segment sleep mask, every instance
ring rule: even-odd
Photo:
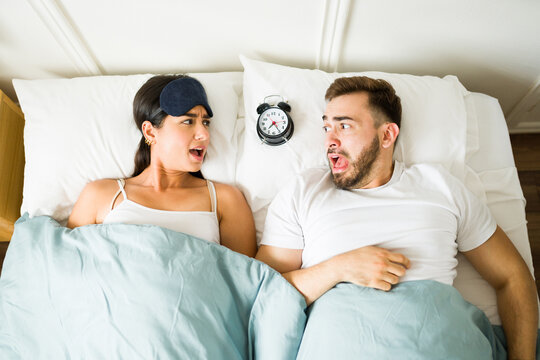
[[[169,115],[174,116],[180,116],[186,114],[189,110],[198,105],[202,105],[206,110],[208,115],[212,117],[213,113],[209,105],[205,91],[201,83],[196,79],[189,77],[184,77],[172,81],[165,86],[161,92],[160,97],[160,108]]]

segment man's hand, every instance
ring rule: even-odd
[[[330,289],[340,282],[349,282],[359,285],[376,288],[387,291],[391,289],[391,286],[398,283],[400,278],[410,266],[410,261],[404,255],[373,246],[364,247],[346,252],[335,256],[312,267],[301,269],[302,261],[302,250],[281,248],[272,246],[262,245],[259,249],[256,258],[266,263],[282,274],[297,290],[303,294],[308,305],[317,299]]]
[[[371,246],[367,246],[337,255],[328,261],[334,262],[333,267],[339,272],[338,277],[343,282],[348,282],[363,286],[389,291],[393,285],[397,284],[408,268],[410,268],[410,259],[399,253],[394,253],[382,248]]]

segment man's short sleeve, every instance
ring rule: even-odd
[[[280,191],[269,206],[265,223],[262,239],[260,245],[268,245],[282,248],[297,249],[304,249],[304,239],[301,225],[299,219],[299,210],[298,206],[300,203],[299,199],[301,195],[301,182],[299,176]]]
[[[456,187],[454,194],[456,203],[460,212],[457,235],[458,250],[463,252],[471,250],[481,245],[491,237],[496,230],[497,224],[488,207],[460,182]]]

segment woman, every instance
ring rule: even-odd
[[[71,213],[67,226],[72,228],[89,224],[111,223],[154,224],[223,245],[234,251],[253,257],[256,251],[255,228],[251,211],[241,192],[232,186],[204,180],[200,172],[201,166],[209,144],[209,127],[213,113],[208,103],[204,88],[196,79],[181,75],[161,75],[150,78],[135,95],[133,109],[136,124],[143,134],[135,158],[135,169],[131,179],[105,179],[92,182],[84,188]]]

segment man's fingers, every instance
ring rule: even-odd
[[[388,273],[401,277],[405,275],[406,269],[403,265],[396,263],[395,263],[392,262],[387,265],[387,269],[386,269]]]
[[[406,269],[410,268],[410,260],[405,256],[399,253],[395,253],[389,252],[388,255],[388,260],[392,261],[391,262],[403,265]]]
[[[384,281],[378,280],[379,281],[375,281],[371,286],[372,287],[380,290],[387,291],[391,290],[391,284],[389,283]]]
[[[381,280],[382,280],[387,283],[393,285],[397,284],[399,281],[399,277],[391,273],[385,273],[387,274],[383,275]]]
[[[390,273],[385,273],[387,274],[382,275],[380,279],[375,280],[372,282],[371,287],[381,290],[386,291],[390,291],[392,287],[392,285],[395,285],[399,283],[399,277],[395,275]]]

